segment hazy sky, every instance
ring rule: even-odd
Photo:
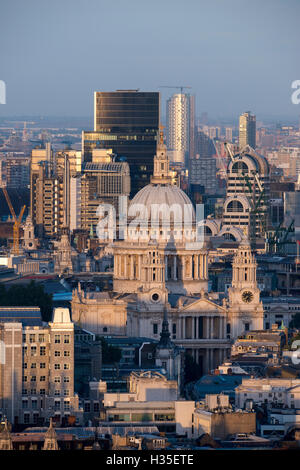
[[[293,118],[300,115],[300,105],[291,104],[291,82],[300,78],[300,0],[73,0],[0,0],[0,80],[6,81],[7,93],[7,105],[0,104],[0,116],[25,115],[44,115],[87,116],[93,114],[93,91],[113,91],[117,89],[139,88],[146,91],[159,91],[159,85],[188,85],[196,95],[197,115],[206,110],[213,117],[231,117],[249,109],[258,117],[268,116]],[[176,90],[162,89],[162,106],[165,107],[165,98]]]

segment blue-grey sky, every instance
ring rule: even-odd
[[[196,95],[197,115],[206,110],[212,117],[234,116],[249,109],[259,117],[267,116],[296,118],[300,113],[300,105],[293,105],[291,101],[291,82],[300,78],[300,30],[299,26],[300,0],[69,0],[1,0],[0,11],[0,80],[6,81],[7,93],[7,104],[0,106],[0,116],[25,115],[87,116],[93,114],[93,91],[113,91],[117,89],[139,88],[146,91],[158,91],[159,85],[189,85]],[[162,107],[167,96],[176,90],[162,89]]]

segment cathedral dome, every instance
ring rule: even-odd
[[[137,204],[140,204],[146,207],[150,216],[151,206],[155,204],[166,204],[171,210],[171,206],[175,205],[180,206],[183,215],[185,210],[191,211],[192,219],[194,222],[195,218],[195,212],[191,201],[187,195],[177,186],[169,184],[165,185],[159,185],[149,184],[143,188],[135,195],[130,204],[130,208],[131,207]]]
[[[151,183],[144,187],[135,195],[130,204],[129,209],[129,217],[134,215],[133,212],[138,209],[137,205],[147,211],[144,215],[145,219],[152,217],[152,211],[161,206],[159,210],[165,213],[158,216],[161,221],[173,213],[171,217],[181,222],[185,216],[192,224],[195,220],[195,211],[191,201],[187,195],[177,186],[172,183],[169,168],[169,161],[166,146],[163,142],[163,135],[161,133],[156,155],[154,157],[154,164],[153,175],[151,178]]]

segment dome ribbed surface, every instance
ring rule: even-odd
[[[174,185],[155,185],[149,184],[143,188],[135,195],[130,204],[130,206],[137,204],[142,204],[149,208],[153,204],[165,204],[171,207],[173,204],[177,204],[181,206],[183,211],[185,205],[191,205],[193,213],[193,217],[195,216],[195,212],[191,201],[187,195],[178,187]]]

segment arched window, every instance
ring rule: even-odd
[[[238,161],[234,163],[232,167],[232,173],[248,173],[249,171],[248,166],[242,161]]]
[[[243,206],[241,202],[237,200],[234,200],[230,202],[229,203],[227,206],[227,212],[243,212],[244,210]]]
[[[204,231],[205,235],[212,235],[212,230],[210,229],[211,228],[205,225],[204,227]]]
[[[229,240],[236,241],[236,239],[232,234],[228,232],[229,233],[224,233],[224,238],[225,240]]]

